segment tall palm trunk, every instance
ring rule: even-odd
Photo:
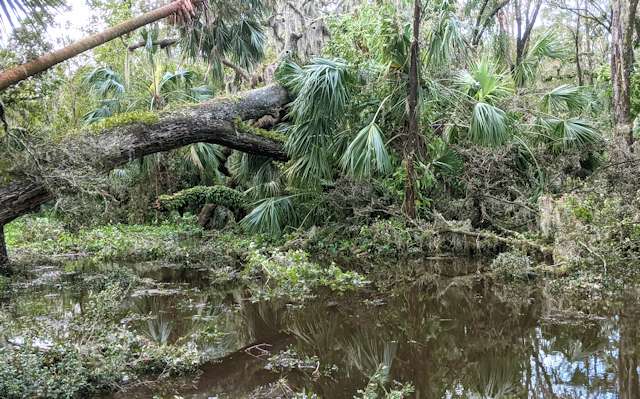
[[[403,209],[406,216],[412,219],[416,218],[416,174],[414,165],[416,158],[416,151],[419,151],[420,146],[418,112],[417,105],[418,99],[419,77],[418,65],[419,49],[419,33],[421,17],[421,0],[414,0],[414,7],[413,34],[413,40],[411,46],[410,63],[407,104],[408,110],[408,124],[407,139],[404,144],[404,149],[407,175],[405,185],[405,196],[403,205]]]
[[[174,14],[182,8],[185,3],[181,0],[176,0],[164,6],[151,11],[101,32],[80,40],[64,48],[46,54],[32,61],[5,71],[0,72],[0,91],[29,77],[46,70],[57,64],[74,57],[88,50],[96,47],[151,23],[162,19]]]

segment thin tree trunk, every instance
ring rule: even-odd
[[[612,13],[611,74],[613,86],[613,104],[614,140],[613,157],[620,159],[625,159],[631,156],[633,141],[633,133],[630,106],[630,80],[633,62],[633,41],[638,0],[614,0]]]
[[[177,0],[169,4],[127,21],[101,32],[80,40],[62,49],[51,52],[25,64],[13,68],[0,73],[0,90],[3,90],[29,77],[46,70],[60,63],[98,46],[153,22],[163,19],[176,13],[183,5],[183,1]]]
[[[4,225],[0,225],[0,274],[2,274],[2,272],[5,267],[8,263],[9,260],[4,233]]]
[[[520,65],[524,58],[530,41],[531,33],[536,21],[542,2],[541,0],[530,0],[535,2],[532,15],[529,15],[529,11],[531,7],[531,1],[527,2],[527,7],[525,11],[525,22],[523,27],[522,14],[522,10],[520,0],[516,1],[516,21],[517,27],[516,50],[516,67]]]
[[[576,30],[575,35],[575,48],[576,66],[576,70],[578,81],[578,85],[581,86],[583,85],[583,76],[580,57],[580,38],[581,18],[580,14],[577,14]],[[579,8],[579,2],[576,7]]]
[[[413,40],[411,46],[409,78],[407,103],[408,111],[408,126],[407,139],[404,147],[407,177],[405,185],[405,196],[403,205],[403,209],[406,216],[412,219],[416,218],[416,176],[414,164],[416,160],[416,151],[418,151],[420,146],[419,132],[418,109],[417,104],[418,100],[419,76],[418,64],[419,50],[419,37],[421,17],[421,7],[420,0],[415,0],[414,5],[413,34]]]

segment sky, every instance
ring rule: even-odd
[[[84,0],[68,0],[69,10],[58,12],[55,19],[58,26],[49,29],[48,35],[54,39],[61,37],[64,37],[73,41],[77,40],[83,37],[84,35],[81,29],[90,23],[90,10]]]
[[[80,39],[85,35],[82,30],[86,25],[90,23],[90,9],[85,2],[85,0],[67,0],[68,9],[64,9],[54,12],[56,25],[48,28],[47,35],[53,43],[58,43],[59,39],[63,39],[67,43]],[[8,38],[11,34],[12,29],[9,27],[9,31],[0,33],[0,44],[5,44]]]

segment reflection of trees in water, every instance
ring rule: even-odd
[[[614,371],[618,369],[619,392],[622,398],[640,398],[638,350],[640,342],[637,326],[638,315],[620,315],[620,341],[611,343],[617,337],[615,321],[580,322],[564,323],[539,320],[546,305],[536,292],[528,292],[525,286],[520,287],[520,292],[494,287],[478,280],[460,283],[449,280],[446,284],[436,284],[424,289],[408,289],[387,297],[388,303],[380,307],[354,300],[340,307],[326,307],[327,298],[320,298],[317,303],[289,314],[288,329],[296,338],[298,353],[318,356],[324,366],[336,364],[339,368],[334,381],[323,377],[314,383],[309,377],[298,382],[325,397],[348,398],[367,381],[362,377],[373,372],[380,363],[391,365],[391,377],[399,381],[411,381],[416,387],[416,398],[462,397],[467,398],[573,398],[596,397],[617,391]],[[619,351],[610,352],[609,347],[620,346]]]
[[[176,316],[173,312],[179,299],[175,296],[145,296],[133,298],[133,308],[136,313],[143,315],[148,315],[142,327],[140,325],[140,331],[151,340],[158,344],[164,345],[170,342],[170,337],[176,323]],[[176,334],[180,334],[179,330]]]
[[[640,313],[638,293],[636,291],[635,295],[627,295],[618,316],[619,324],[618,359],[617,366],[618,386],[621,399],[630,399],[640,398],[640,379],[639,372],[640,334],[638,326],[638,321],[640,318]]]
[[[246,344],[255,343],[259,341],[266,340],[279,332],[282,326],[284,304],[277,300],[270,301],[252,302],[250,299],[250,292],[246,290],[238,290],[234,292],[234,301],[239,307],[241,316],[244,324],[244,328],[238,331]]]

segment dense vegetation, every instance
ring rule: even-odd
[[[593,302],[613,300],[640,281],[640,196],[637,117],[640,110],[640,71],[635,55],[640,47],[640,23],[637,0],[505,0],[358,1],[176,0],[153,20],[118,31],[118,37],[74,58],[70,47],[56,53],[64,62],[50,66],[38,58],[32,67],[45,71],[15,84],[9,78],[14,67],[68,43],[67,38],[51,41],[56,15],[65,12],[65,1],[0,1],[0,84],[0,117],[0,271],[19,277],[34,265],[52,264],[68,270],[78,258],[90,263],[160,261],[204,265],[216,258],[211,274],[214,284],[239,283],[252,287],[254,299],[292,296],[302,301],[318,289],[343,292],[372,284],[382,288],[397,259],[458,255],[486,256],[489,278],[518,285],[543,283],[550,292],[570,299],[570,307],[587,311]],[[0,397],[42,396],[69,397],[122,388],[122,376],[190,373],[204,360],[186,344],[175,353],[142,338],[106,316],[142,281],[120,269],[98,282],[106,289],[91,299],[90,311],[71,320],[73,338],[45,353],[36,341],[0,353]],[[82,27],[83,36],[132,20],[152,10],[145,1],[87,0],[93,24]],[[362,398],[409,397],[412,384],[390,386],[382,365],[360,393]],[[30,327],[7,322],[0,334],[47,334],[47,343],[67,333],[41,323]],[[81,370],[73,378],[45,386],[73,368]],[[122,340],[123,347],[107,355],[112,340]],[[0,292],[11,292],[7,278],[1,277]]]

